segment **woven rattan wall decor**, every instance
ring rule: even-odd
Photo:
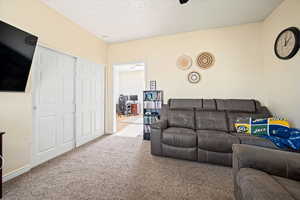
[[[188,76],[188,81],[193,84],[199,83],[201,78],[200,74],[198,73],[199,72],[193,71],[189,73]]]
[[[184,55],[180,56],[177,60],[177,63],[176,64],[179,69],[184,70],[188,70],[192,65],[192,59],[191,57],[186,55]]]
[[[197,61],[196,61],[199,67],[203,69],[205,69],[209,68],[214,65],[215,61],[215,57],[210,53],[208,52],[204,52],[202,53],[197,57]]]

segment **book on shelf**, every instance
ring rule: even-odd
[[[160,104],[163,104],[159,101],[144,101],[144,108],[147,109],[160,109],[162,105]]]
[[[150,125],[144,125],[144,132],[146,133],[150,133],[151,132]]]
[[[160,101],[161,99],[161,92],[159,91],[147,91],[146,93],[145,91],[145,96],[144,101]]]
[[[149,125],[154,123],[155,122],[159,120],[158,116],[144,116],[144,123]]]

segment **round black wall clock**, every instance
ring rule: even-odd
[[[294,27],[290,27],[282,31],[278,36],[275,42],[275,46],[274,47],[275,53],[278,58],[283,59],[285,60],[290,59],[296,55],[299,49],[300,45],[300,33],[298,28]]]

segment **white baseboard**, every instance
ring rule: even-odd
[[[12,179],[25,173],[29,171],[30,171],[31,168],[30,165],[25,165],[24,167],[17,169],[9,173],[4,175],[3,178],[3,182],[5,182]]]

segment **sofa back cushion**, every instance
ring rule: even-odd
[[[226,114],[225,112],[209,111],[196,111],[195,115],[196,125],[196,129],[199,130],[209,130],[228,131],[228,127],[227,123]]]
[[[169,109],[179,109],[190,110],[194,109],[199,110],[205,110],[209,111],[216,110],[221,111],[240,112],[244,112],[253,113],[257,112],[261,109],[261,105],[259,101],[255,100],[237,99],[169,99],[168,101],[168,105]]]
[[[178,109],[174,110],[170,109],[168,111],[168,126],[171,127],[175,127],[186,128],[195,129],[194,111],[195,110],[184,110]]]
[[[213,99],[203,99],[202,110],[215,110],[217,109],[216,105],[216,101]]]
[[[218,99],[216,100],[217,108],[220,111],[225,111],[244,112],[255,113],[256,111],[256,102],[253,100],[232,99],[231,99]]]
[[[168,104],[170,109],[188,109],[190,110],[194,108],[198,109],[202,109],[202,99],[169,99]]]

